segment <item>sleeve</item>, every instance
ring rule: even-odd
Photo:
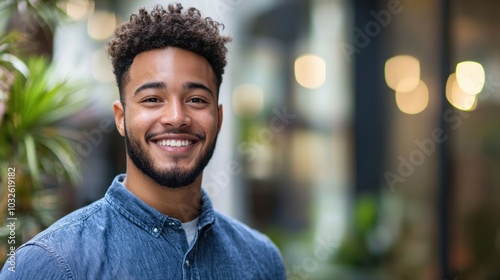
[[[273,258],[274,265],[275,269],[275,274],[276,274],[274,279],[286,280],[287,278],[285,268],[281,254],[279,250],[275,244],[270,241],[271,243]]]
[[[72,279],[69,274],[65,273],[61,264],[61,263],[54,254],[51,254],[48,250],[36,245],[25,245],[16,251],[15,255],[9,257],[0,272],[0,279],[5,280],[31,279],[36,280],[48,279],[55,280]]]

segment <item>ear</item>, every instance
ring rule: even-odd
[[[217,133],[219,133],[221,128],[223,117],[223,109],[222,104],[219,104],[218,107],[218,120],[217,129]]]
[[[113,108],[115,123],[117,129],[121,136],[125,136],[124,117],[124,109],[123,104],[119,101],[115,101],[113,104]]]

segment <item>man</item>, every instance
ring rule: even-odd
[[[142,8],[117,30],[108,47],[121,98],[113,104],[116,127],[125,140],[127,155],[127,173],[115,178],[104,198],[61,219],[17,250],[15,272],[9,271],[7,262],[0,275],[1,279],[242,279],[286,279],[279,251],[266,236],[214,210],[208,196],[201,188],[202,172],[212,156],[222,121],[222,106],[218,104],[219,90],[226,61],[228,37],[219,34],[219,23],[202,17],[196,8],[185,9],[179,4],[170,4],[167,9],[157,5],[150,13]]]

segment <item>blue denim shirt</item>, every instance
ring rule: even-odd
[[[275,245],[264,235],[229,217],[215,211],[208,196],[203,190],[202,199],[202,208],[193,243],[189,246],[180,221],[162,214],[149,206],[129,192],[122,184],[126,175],[119,175],[114,180],[104,198],[72,213],[61,219],[17,249],[15,272],[9,271],[7,262],[0,274],[0,279],[52,279],[117,279],[121,280],[136,279],[286,279],[285,272],[280,254]]]

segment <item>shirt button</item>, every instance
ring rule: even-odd
[[[190,265],[189,260],[188,261],[187,259],[185,263],[188,268]]]
[[[153,230],[154,233],[158,233],[158,231],[159,231],[157,227],[154,227]]]

